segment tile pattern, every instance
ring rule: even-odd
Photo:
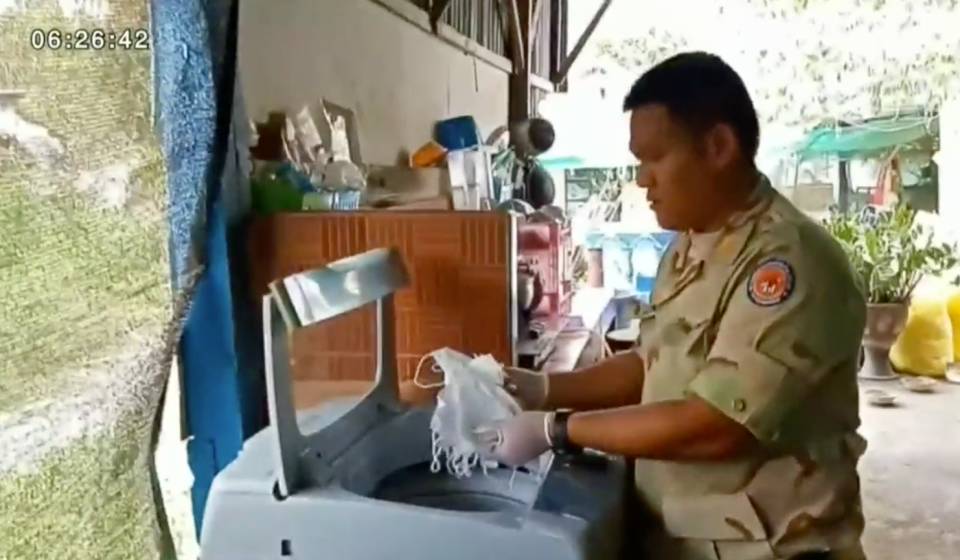
[[[411,211],[407,212],[340,212],[285,214],[259,220],[252,229],[250,243],[252,283],[258,297],[265,293],[269,281],[377,247],[394,246],[399,250],[411,276],[411,287],[396,294],[396,332],[400,378],[411,378],[422,355],[446,345],[467,353],[488,353],[505,362],[510,358],[508,319],[508,281],[510,216],[491,212],[465,212]],[[292,369],[295,380],[372,380],[375,366],[375,308],[370,306],[296,333],[292,341]]]

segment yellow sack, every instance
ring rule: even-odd
[[[935,377],[945,377],[947,364],[953,361],[954,351],[953,329],[948,311],[946,294],[941,293],[915,297],[910,304],[906,323],[890,351],[890,360],[895,369],[902,373]]]
[[[953,361],[956,362],[960,361],[960,288],[953,287],[950,292],[946,304],[952,327],[953,353]]]

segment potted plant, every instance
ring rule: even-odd
[[[832,212],[823,222],[827,230],[839,241],[862,281],[868,301],[867,324],[863,339],[862,360],[859,376],[865,379],[892,379],[896,377],[889,363],[889,352],[906,320],[910,298],[919,282],[926,276],[940,275],[955,267],[958,262],[956,245],[934,242],[933,231],[916,222],[917,212],[901,202],[888,209],[868,207],[857,213]]]

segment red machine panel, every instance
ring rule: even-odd
[[[518,224],[518,258],[519,264],[527,266],[537,275],[542,285],[543,295],[538,306],[532,312],[533,317],[566,315],[569,311],[569,298],[572,288],[572,271],[569,260],[572,248],[569,229],[558,223],[549,223],[522,221]]]

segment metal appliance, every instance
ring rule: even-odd
[[[520,367],[538,368],[547,360],[555,347],[556,338],[566,326],[570,309],[570,301],[573,291],[572,268],[570,260],[572,254],[570,228],[561,210],[555,207],[548,206],[518,219],[517,233],[518,341],[517,357]]]
[[[270,283],[270,294],[263,298],[264,339],[270,425],[247,442],[238,458],[217,476],[211,490],[201,537],[201,560],[261,560],[285,558],[311,560],[385,560],[393,558],[415,558],[419,560],[528,560],[539,557],[561,560],[612,560],[619,554],[625,478],[623,464],[593,456],[590,461],[556,464],[543,482],[526,473],[500,469],[462,479],[430,472],[432,407],[412,408],[399,403],[395,350],[393,292],[409,283],[407,273],[396,249],[378,249]],[[333,318],[374,301],[377,308],[378,357],[375,387],[365,396],[331,401],[299,415],[294,410],[286,346],[293,331]]]

